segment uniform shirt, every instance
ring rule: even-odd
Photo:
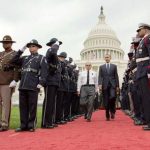
[[[12,80],[18,81],[19,79],[19,73],[18,68],[13,65],[10,64],[10,60],[16,55],[16,51],[12,50],[10,52],[6,53],[5,51],[1,52],[0,53],[0,85],[9,85]],[[10,68],[6,70],[6,67],[8,67]]]
[[[89,71],[85,70],[87,71],[80,72],[78,77],[77,88],[78,93],[79,92],[81,88],[82,85],[86,85],[87,83],[87,72]],[[91,70],[89,72],[89,85],[95,85],[96,91],[98,88],[98,84],[97,73]]]

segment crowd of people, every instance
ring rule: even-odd
[[[123,111],[133,119],[135,125],[142,125],[144,130],[150,130],[150,25],[144,23],[140,23],[138,28],[136,37],[134,37],[132,42],[131,43],[131,48],[129,53],[128,54],[129,61],[128,62],[127,69],[125,70],[121,91],[121,103]]]
[[[12,49],[12,44],[15,43],[9,35],[4,36],[1,42],[5,51],[0,52],[0,131],[7,131],[9,128],[9,124],[11,108],[11,98],[18,81],[19,81],[19,100],[20,126],[14,131],[19,132],[27,131],[34,132],[36,128],[36,116],[38,99],[38,95],[41,88],[44,88],[44,95],[45,95],[43,104],[41,128],[51,129],[75,119],[83,113],[87,123],[91,121],[93,109],[94,110],[100,107],[102,100],[105,112],[106,121],[110,121],[115,119],[116,107],[116,100],[118,95],[120,94],[121,106],[124,112],[132,117],[135,125],[144,125],[143,130],[150,130],[150,25],[141,23],[137,31],[137,36],[132,40],[130,53],[128,53],[129,59],[128,65],[124,75],[121,91],[119,87],[119,81],[117,67],[116,65],[111,63],[111,54],[105,54],[104,59],[106,63],[105,63],[99,67],[99,72],[93,71],[91,62],[86,62],[84,71],[79,72],[76,65],[72,63],[74,59],[70,58],[67,60],[67,52],[62,52],[58,54],[59,48],[63,43],[56,38],[52,38],[46,45],[49,47],[45,56],[39,54],[38,51],[42,47],[37,40],[33,39],[22,48],[20,50],[16,51]],[[31,55],[22,55],[26,49],[29,49]]]

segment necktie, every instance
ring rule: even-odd
[[[110,71],[109,64],[109,63],[106,64],[107,73],[109,74],[109,69]]]
[[[87,72],[87,85],[89,85],[89,69]]]

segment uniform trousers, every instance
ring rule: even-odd
[[[8,86],[10,85],[0,85],[0,126],[10,127],[9,126],[10,115],[11,109],[11,99],[13,91],[13,89]]]
[[[38,91],[28,90],[19,90],[19,101],[20,117],[20,121],[21,123],[20,128],[23,129],[28,129],[35,128],[36,126],[37,117],[36,119],[37,110],[37,106],[38,96]]]
[[[56,121],[55,119],[56,123],[61,121],[62,119],[63,121],[63,101],[64,95],[64,91],[59,91],[57,92],[56,105]]]
[[[54,85],[50,85],[46,87],[45,90],[45,97],[43,105],[42,120],[42,127],[51,126],[55,123],[56,109],[56,101],[57,91],[58,87]]]
[[[146,122],[150,128],[150,88],[149,81],[147,77],[148,76],[141,78],[138,80],[138,83],[141,96],[143,107],[144,114],[146,121]]]

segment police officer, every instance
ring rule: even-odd
[[[45,86],[47,74],[47,63],[45,57],[39,54],[38,53],[38,49],[42,48],[42,47],[38,42],[38,41],[34,39],[27,43],[22,49],[18,51],[16,55],[12,60],[11,62],[16,65],[21,66],[22,69],[21,74],[21,78],[19,88],[19,98],[20,118],[20,123],[21,121],[20,127],[15,130],[17,132],[27,131],[33,132],[35,131],[36,121],[37,104],[38,98],[38,93],[41,87]],[[29,56],[25,56],[21,57],[21,56],[27,47],[28,47],[31,54]]]
[[[68,90],[68,85],[69,87],[68,82],[67,76],[68,74],[67,69],[67,65],[65,61],[67,60],[65,60],[67,57],[67,53],[65,52],[61,52],[58,56],[61,66],[61,77],[60,88],[59,86],[57,94],[56,107],[56,121],[55,119],[56,124],[64,124],[67,122],[65,121],[64,120],[64,102],[63,100],[67,97],[63,97],[65,96],[65,92],[69,91]]]
[[[62,43],[62,42],[55,38],[52,38],[46,45],[50,47],[47,51],[46,56],[46,57],[48,64],[49,68],[48,70],[47,85],[45,89],[45,97],[43,105],[42,120],[42,128],[53,128],[57,126],[55,123],[56,107],[56,102],[57,90],[60,85],[61,77],[61,72],[60,63],[59,63],[57,54],[59,47]]]
[[[139,85],[140,91],[140,93],[142,101],[144,112],[145,117],[147,125],[142,128],[145,130],[150,130],[150,87],[149,83],[150,75],[150,25],[144,23],[140,23],[142,24],[139,24],[138,29],[137,28],[138,36],[143,39],[141,40],[137,49],[136,57],[137,67],[137,80]]]
[[[18,69],[17,68],[13,68],[15,67],[9,63],[11,62],[9,62],[16,53],[13,49],[12,51],[12,44],[15,43],[9,35],[5,35],[7,36],[4,36],[2,41],[0,41],[3,45],[4,51],[0,52],[0,131],[7,131],[9,127],[9,123],[11,108],[11,100],[12,94],[17,83],[19,75]]]

